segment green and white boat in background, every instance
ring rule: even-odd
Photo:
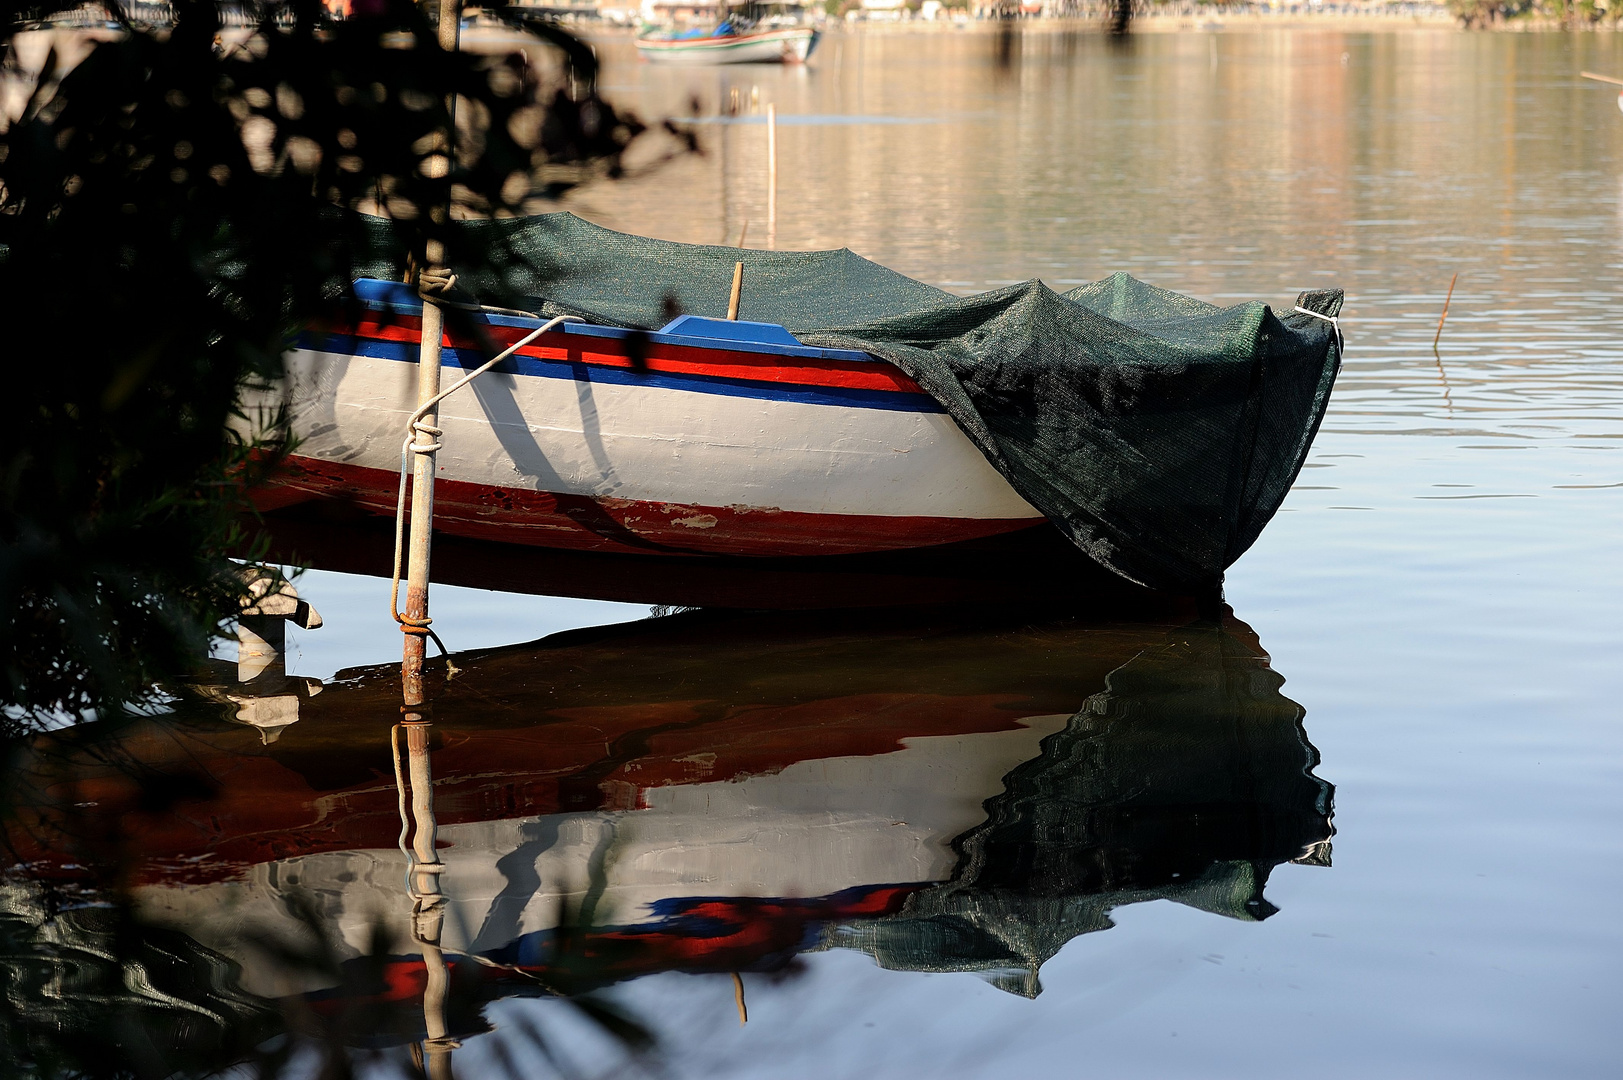
[[[746,26],[729,17],[713,30],[657,31],[644,33],[637,38],[636,46],[642,58],[654,62],[673,64],[702,65],[737,63],[806,63],[820,38],[820,32],[811,26]]]

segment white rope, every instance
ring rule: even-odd
[[[1338,317],[1325,315],[1298,305],[1293,308],[1295,312],[1311,316],[1331,324],[1335,335],[1338,355],[1338,364],[1344,353],[1344,339],[1339,327]]]
[[[438,438],[443,435],[443,430],[423,422],[423,418],[442,401],[497,365],[540,336],[566,321],[585,322],[577,316],[563,315],[549,320],[446,389],[418,407],[407,421],[407,434],[402,446],[402,459],[397,499],[391,597],[391,614],[402,627],[418,627],[419,620],[410,620],[399,612],[398,599],[404,550],[406,499],[412,454],[432,454],[443,448]],[[509,309],[482,307],[478,310],[504,314],[515,314],[540,319],[532,313],[516,312]],[[428,620],[421,620],[420,632],[428,632]],[[426,437],[427,442],[418,442],[421,437]]]

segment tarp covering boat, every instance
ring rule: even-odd
[[[1293,311],[1278,313],[1259,301],[1221,308],[1118,274],[1060,295],[1037,280],[969,297],[957,297],[844,251],[780,252],[682,244],[622,234],[558,213],[520,219],[463,222],[450,261],[493,262],[499,270],[464,275],[459,285],[486,302],[529,303],[543,314],[577,314],[602,324],[653,330],[665,324],[674,309],[719,316],[725,309],[735,261],[745,265],[741,318],[782,324],[805,344],[860,349],[897,365],[934,396],[1012,486],[1097,562],[1138,585],[1180,592],[1204,591],[1220,583],[1225,569],[1250,547],[1286,496],[1322,419],[1340,359],[1340,290],[1303,292]],[[390,222],[371,221],[375,257],[360,273],[399,280],[404,258]]]

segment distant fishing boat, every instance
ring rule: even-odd
[[[639,36],[635,43],[639,53],[647,61],[670,64],[705,65],[740,63],[806,63],[820,39],[820,31],[808,26],[766,27],[742,27],[728,19],[713,30],[693,30],[680,32],[658,31]]]
[[[1614,86],[1623,86],[1623,79],[1586,71],[1582,71],[1579,75],[1584,78]],[[1619,108],[1623,111],[1623,92],[1619,92],[1617,101]]]

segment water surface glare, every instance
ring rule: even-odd
[[[959,293],[1040,277],[1061,290],[1117,270],[1221,304],[1343,286],[1347,360],[1313,452],[1282,512],[1229,574],[1225,623],[895,619],[682,614],[493,652],[448,686],[432,746],[449,907],[445,944],[574,988],[598,987],[657,1034],[661,1074],[677,1077],[1615,1077],[1623,1047],[1623,715],[1623,341],[1623,114],[1579,69],[1623,74],[1623,42],[1609,35],[1286,31],[1143,34],[1119,50],[1090,35],[1027,32],[1001,64],[991,34],[833,34],[808,69],[677,70],[638,65],[624,39],[604,42],[605,84],[646,118],[700,111],[703,154],[571,198],[572,210],[616,229],[686,241],[842,247]],[[205,725],[173,739],[133,732],[129,751],[239,764],[244,826],[196,821],[165,832],[143,874],[149,903],[225,955],[250,915],[275,924],[292,889],[312,890],[350,957],[364,950],[370,918],[409,926],[387,733],[398,685],[376,668],[329,685],[275,743]],[[583,1075],[640,1075],[642,1067],[580,1012],[508,989],[488,993],[492,1036],[469,1028],[454,1056],[457,1076],[491,1076],[509,1051],[539,1073],[546,1059],[515,1034],[534,1022]],[[470,591],[449,605],[484,645],[635,614],[630,608],[505,598],[485,609]],[[399,640],[375,601],[325,605],[317,576],[305,593],[346,635],[322,657],[319,633],[300,639],[310,673],[389,658]],[[714,122],[731,92],[778,110],[776,221],[770,222],[760,113]],[[727,297],[680,296],[687,311],[719,315]],[[742,971],[750,1021],[739,1025],[732,973]],[[1437,352],[1436,323],[1453,274],[1459,278]]]

